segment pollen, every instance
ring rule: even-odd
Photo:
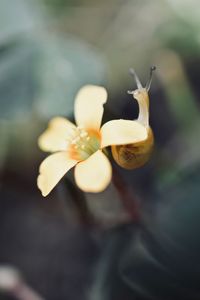
[[[72,158],[80,160],[84,160],[88,158],[91,155],[100,149],[100,137],[99,133],[92,130],[92,131],[84,129],[82,126],[78,126],[74,132],[73,136],[71,138],[71,147],[69,147],[71,155]]]

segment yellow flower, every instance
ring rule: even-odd
[[[106,123],[100,129],[104,109],[103,106],[106,102],[107,98],[107,93],[105,89],[99,86],[87,85],[80,89],[75,100],[75,119],[77,126],[72,123],[68,120],[62,117],[56,117],[51,120],[47,129],[39,138],[39,147],[44,151],[51,152],[55,152],[45,159],[41,164],[39,170],[40,173],[38,177],[37,184],[43,196],[47,196],[60,180],[71,168],[75,166],[75,181],[79,188],[86,192],[101,192],[107,187],[111,180],[112,174],[111,164],[106,156],[102,151],[103,148],[112,145],[117,145],[138,142],[147,138],[147,132],[145,127],[138,122],[126,120],[113,120]]]

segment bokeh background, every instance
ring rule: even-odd
[[[0,268],[8,265],[17,269],[30,287],[47,300],[75,300],[186,299],[191,300],[200,298],[200,164],[200,25],[200,13],[198,0],[162,0],[144,1],[132,0],[0,0]],[[146,84],[151,64],[157,67],[150,93],[150,121],[155,137],[155,148],[151,161],[140,170],[126,171],[121,169],[113,162],[114,173],[113,184],[104,192],[96,195],[84,194],[75,187],[71,171],[46,199],[41,197],[36,185],[39,164],[46,155],[38,149],[37,138],[46,127],[50,118],[57,115],[64,116],[73,120],[73,109],[74,97],[81,86],[88,83],[102,85],[107,88],[109,97],[105,109],[104,121],[115,118],[135,119],[139,109],[126,90],[135,89],[135,83],[128,73],[129,67],[134,67],[142,82]],[[17,299],[13,292],[9,292],[2,288],[0,292],[0,299]]]

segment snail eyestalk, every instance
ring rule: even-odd
[[[132,91],[128,90],[127,93],[132,95],[134,91]]]
[[[155,65],[154,67],[153,65],[150,69],[150,74],[149,79],[147,83],[145,89],[146,87],[147,93],[150,89],[152,81],[153,73],[156,69]]]
[[[131,74],[134,78],[136,82],[137,86],[138,89],[142,89],[143,88],[141,83],[134,69],[132,68],[129,69],[130,76]]]

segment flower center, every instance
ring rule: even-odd
[[[80,160],[84,160],[86,159],[94,153],[100,148],[100,133],[94,130],[88,130],[86,131],[83,127],[79,126],[75,129],[75,133],[72,140],[71,139],[70,151],[71,157],[74,159]]]

